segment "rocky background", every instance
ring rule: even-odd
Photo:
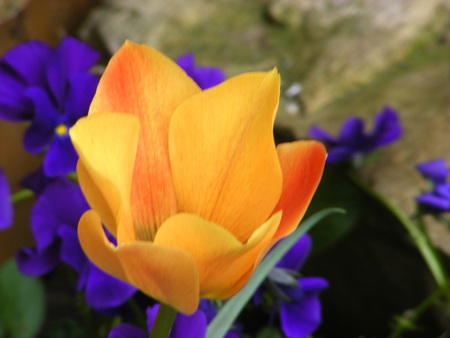
[[[450,166],[450,3],[444,0],[221,0],[103,0],[4,0],[0,5],[0,55],[18,43],[32,39],[41,39],[55,46],[66,33],[76,35],[104,52],[105,60],[127,39],[151,45],[174,58],[188,52],[195,53],[198,64],[223,68],[228,77],[245,71],[278,69],[282,79],[282,95],[279,115],[276,122],[277,127],[299,138],[307,138],[309,127],[316,124],[336,134],[342,122],[349,116],[360,116],[366,120],[370,129],[374,114],[387,104],[398,111],[404,130],[403,139],[381,150],[381,157],[364,168],[364,180],[410,214],[414,208],[414,197],[426,186],[414,167],[419,162],[445,157]],[[14,182],[39,165],[37,160],[21,151],[21,127],[0,122],[0,164]],[[450,242],[448,231],[430,221],[429,225],[434,239],[443,250],[450,254]]]

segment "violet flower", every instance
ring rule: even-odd
[[[431,182],[431,191],[426,192],[416,198],[416,201],[421,205],[433,212],[450,212],[450,184],[447,180],[450,174],[450,168],[447,168],[444,158],[424,163],[417,165],[417,170],[426,178]]]
[[[86,292],[86,301],[89,306],[99,310],[120,306],[132,296],[136,291],[133,287],[108,275],[94,266],[85,255],[80,246],[77,235],[77,225],[82,214],[89,209],[79,186],[65,178],[61,177],[51,182],[42,192],[33,208],[31,215],[31,225],[37,247],[31,248],[25,248],[19,251],[16,258],[19,270],[24,274],[30,276],[40,276],[54,269],[62,262],[69,264],[78,274],[78,290]]]
[[[192,78],[202,90],[208,89],[224,81],[225,76],[222,70],[218,68],[206,67],[199,67],[195,66],[194,54],[187,54],[177,59],[177,64],[186,72],[188,76]]]
[[[4,174],[3,170],[0,169],[0,230],[4,230],[8,228],[12,225],[13,221],[13,209],[11,201],[11,197],[9,185],[6,177]]]
[[[99,58],[99,54],[88,46],[73,38],[65,37],[58,47],[54,49],[42,42],[36,41],[27,42],[18,46],[6,53],[0,63],[0,118],[14,122],[26,121],[31,123],[25,134],[24,144],[27,151],[34,154],[38,154],[46,150],[43,167],[46,175],[55,176],[75,171],[77,156],[69,137],[68,130],[79,118],[86,115],[98,83],[98,78],[88,72]]]
[[[206,315],[199,309],[193,314],[188,316],[177,312],[169,338],[198,338],[205,337],[207,326],[207,322]],[[124,337],[144,338],[148,337],[148,331],[151,332],[159,308],[159,304],[149,307],[146,312],[148,321],[147,322],[147,332],[132,325],[124,323],[120,324],[111,330],[107,338],[119,338]]]
[[[376,149],[389,144],[400,138],[402,133],[402,129],[398,119],[397,113],[391,108],[385,107],[383,111],[379,113],[375,116],[375,123],[372,132],[365,132],[364,122],[361,118],[352,117],[346,120],[340,130],[339,136],[334,137],[319,127],[313,126],[310,130],[309,134],[311,138],[324,142],[327,147],[328,153],[327,162],[331,163],[343,161],[351,158],[355,156],[369,153]]]
[[[279,313],[282,331],[287,336],[293,338],[303,338],[308,336],[316,330],[321,322],[321,307],[319,298],[319,294],[328,286],[328,282],[322,278],[314,277],[302,277],[298,278],[298,272],[305,261],[311,248],[311,238],[307,235],[303,235],[278,263],[268,276],[268,284],[270,284],[270,288],[261,288],[254,294],[254,302],[256,306],[262,303],[262,295],[264,291],[271,290],[273,295],[274,303],[272,307],[272,316],[279,308]]]
[[[206,336],[207,326],[217,313],[217,310],[210,300],[202,299],[200,302],[198,310],[193,315],[185,315],[181,313],[177,313],[173,326],[169,335],[169,338],[201,338]],[[124,323],[120,324],[112,329],[107,338],[124,338],[128,337],[139,338],[143,338],[148,337],[148,333],[152,330],[159,308],[159,303],[151,307],[148,307],[146,312],[147,318],[147,332],[130,324]],[[224,338],[237,338],[241,337],[240,333],[236,330],[232,330],[226,334]]]

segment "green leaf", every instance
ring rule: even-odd
[[[237,294],[225,303],[208,327],[207,331],[206,338],[219,338],[224,336],[228,331],[239,314],[257,289],[280,259],[281,259],[298,240],[301,236],[307,232],[322,219],[330,214],[339,212],[342,213],[343,209],[334,208],[330,208],[321,211],[310,217],[297,228],[291,235],[287,237],[272,250],[263,260],[245,287]]]
[[[0,337],[21,338],[31,338],[36,336],[43,322],[44,314],[44,290],[39,280],[37,279],[24,276],[18,271],[14,260],[10,260],[0,269]]]

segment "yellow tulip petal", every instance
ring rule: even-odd
[[[71,139],[80,157],[78,167],[80,184],[89,204],[99,213],[105,225],[114,236],[118,236],[117,223],[122,222],[121,217],[131,217],[129,206],[132,175],[133,171],[134,159],[136,153],[139,129],[139,121],[135,117],[124,114],[110,113],[104,113],[80,119],[70,130]],[[121,234],[118,238],[119,243],[135,239],[133,226],[120,229]]]
[[[283,190],[279,202],[273,211],[283,210],[283,218],[274,239],[279,239],[288,235],[295,230],[306,210],[320,181],[323,171],[327,154],[324,146],[320,142],[314,141],[298,141],[290,143],[285,143],[278,145],[277,149],[280,162],[283,173]]]
[[[168,130],[171,117],[175,109],[180,103],[200,90],[193,80],[171,60],[157,51],[148,47],[130,42],[126,42],[111,59],[100,81],[97,91],[90,108],[89,115],[107,111],[120,112],[136,115],[141,123],[141,130],[135,165],[131,199],[132,212],[138,238],[145,239],[151,239],[156,231],[156,227],[177,210],[177,205],[174,193],[168,157]]]
[[[155,238],[155,243],[165,246],[182,249],[188,252],[197,263],[200,281],[200,296],[204,298],[223,299],[231,297],[243,287],[260,261],[259,257],[261,252],[267,252],[269,243],[275,233],[281,218],[281,213],[278,213],[256,230],[250,237],[247,243],[243,244],[223,227],[191,214],[177,214],[169,218],[160,228]]]
[[[91,261],[102,270],[111,275],[123,281],[128,282],[125,271],[123,270],[122,265],[116,254],[116,249],[106,236],[102,226],[101,220],[98,214],[93,210],[89,210],[82,215],[78,225],[78,235],[81,246],[84,252]]]
[[[107,273],[138,288],[145,293],[156,299],[172,306],[183,313],[191,314],[197,310],[199,299],[199,288],[197,267],[195,262],[189,254],[182,250],[158,246],[146,241],[131,242],[115,247],[106,237],[98,214],[94,210],[89,210],[82,217],[79,223],[78,232],[79,240],[84,252],[94,264]]]
[[[273,121],[279,98],[279,75],[275,70],[268,73],[248,73],[233,78],[217,86],[192,97],[179,106],[174,114],[170,125],[169,140],[169,150],[173,179],[180,212],[192,213],[225,227],[242,242],[246,242],[249,237],[270,215],[280,196],[282,184],[282,176],[273,138]]]
[[[165,303],[186,314],[192,314],[197,310],[199,302],[199,281],[196,263],[192,257],[186,252],[177,248],[172,248],[156,245],[149,241],[135,241],[137,242],[126,243],[118,248],[117,253],[130,283],[138,288],[143,292],[161,302]]]

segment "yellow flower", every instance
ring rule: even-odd
[[[100,269],[135,286],[148,295],[186,314],[195,313],[200,298],[225,299],[234,295],[244,286],[267,251],[281,238],[292,232],[298,225],[320,180],[326,156],[324,147],[315,141],[301,141],[275,146],[272,129],[278,105],[280,79],[277,71],[243,74],[203,92],[174,62],[151,48],[127,42],[111,59],[101,80],[87,117],[79,120],[69,133],[80,157],[77,170],[82,189],[91,207],[81,218],[78,231],[80,242],[85,253]],[[102,224],[117,238],[117,246],[112,245],[105,236]]]

